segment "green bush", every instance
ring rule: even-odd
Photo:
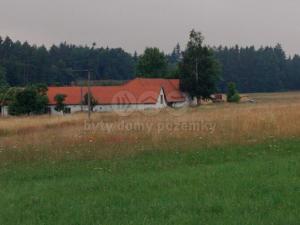
[[[55,110],[59,112],[64,112],[65,110],[65,103],[64,103],[67,96],[63,94],[57,94],[54,98],[56,103]]]
[[[237,103],[239,102],[241,98],[236,88],[236,84],[232,82],[230,82],[229,84],[228,82],[227,91],[228,89],[227,94],[227,102],[233,102]]]
[[[46,113],[46,111],[48,103],[48,98],[45,92],[40,92],[39,88],[33,86],[31,87],[27,87],[24,89],[20,89],[16,91],[16,92],[9,102],[8,109],[10,115],[25,115],[38,114],[42,114]]]
[[[232,96],[231,97],[229,100],[229,102],[235,102],[235,103],[239,102],[241,98],[239,94],[237,93],[236,93]]]

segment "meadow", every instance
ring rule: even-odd
[[[0,118],[0,224],[168,224],[298,224],[300,217],[297,212],[300,205],[300,178],[299,174],[300,144],[300,92],[268,94],[247,94],[245,98],[254,99],[254,103],[244,102],[237,104],[213,104],[181,110],[171,110],[134,112],[124,115],[113,113],[103,113],[93,114],[92,119],[88,120],[85,114],[70,115],[62,117],[51,117],[47,116],[14,118]]]

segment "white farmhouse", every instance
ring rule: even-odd
[[[185,96],[179,89],[179,79],[153,79],[137,78],[122,85],[116,86],[94,86],[90,88],[92,97],[96,100],[97,104],[93,108],[93,112],[103,112],[123,110],[137,110],[156,109],[168,107],[181,107],[188,103]],[[70,86],[68,87],[49,87],[48,90],[49,106],[51,114],[60,114],[62,113],[55,110],[56,103],[55,100],[55,95],[62,94],[66,96],[65,103],[67,113],[73,113],[87,110],[87,106],[83,104],[84,96],[89,92],[87,87]]]
[[[107,112],[111,111],[134,110],[161,109],[159,108],[171,107],[178,108],[188,104],[188,99],[179,89],[179,79],[156,79],[136,78],[136,79],[129,81],[122,85],[116,86],[94,86],[90,88],[91,94],[97,103],[92,110],[95,112]],[[66,96],[65,102],[66,108],[65,113],[74,113],[82,111],[87,111],[88,107],[84,103],[84,96],[89,92],[87,87],[74,86],[60,87],[54,87],[50,86],[47,93],[49,101],[49,113],[56,115],[63,114],[60,112],[56,111],[55,95],[62,94]],[[8,116],[8,108],[5,104],[0,107],[0,116]]]

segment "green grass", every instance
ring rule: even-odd
[[[116,158],[112,160],[88,162],[84,161],[53,163],[21,164],[8,166],[0,169],[0,225],[14,225],[18,224],[27,225],[43,224],[68,225],[106,225],[125,224],[140,225],[144,224],[163,225],[173,224],[238,225],[268,224],[289,225],[299,224],[300,218],[299,210],[300,206],[300,140],[290,140],[245,147],[228,147],[206,150],[194,150],[186,152],[149,152],[128,158]]]

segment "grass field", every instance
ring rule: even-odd
[[[208,105],[183,111],[166,110],[159,112],[134,113],[125,117],[109,113],[95,114],[90,122],[81,114],[63,117],[1,118],[0,124],[0,224],[20,224],[24,225],[47,224],[101,224],[105,225],[126,224],[250,224],[299,224],[300,190],[300,93],[258,94],[248,94],[249,98],[254,98],[257,103],[226,104]]]
[[[230,225],[237,224],[275,224],[281,225],[285,224],[294,225],[299,224],[300,218],[299,212],[300,202],[300,179],[299,175],[300,167],[300,140],[290,140],[246,147],[220,148],[205,150],[194,149],[189,152],[148,152],[137,156],[104,161],[74,162],[49,164],[19,165],[1,170],[0,177],[0,224],[20,224],[24,225],[47,224],[59,225],[96,224],[151,224],[155,225],[182,224],[226,224]]]

